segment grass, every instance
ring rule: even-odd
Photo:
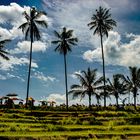
[[[117,111],[95,111],[97,112],[85,111],[74,112],[48,111],[38,111],[18,110],[20,111],[15,110],[11,110],[7,111],[1,110],[0,117],[0,137],[5,136],[14,138],[18,137],[43,138],[39,140],[41,140],[49,138],[58,139],[56,138],[63,139],[98,139],[107,139],[118,140],[123,138],[123,137],[133,139],[133,137],[139,138],[140,134],[140,114],[139,112],[135,112]]]

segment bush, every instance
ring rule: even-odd
[[[16,132],[16,130],[15,126],[11,126],[9,129],[9,131],[14,132]]]
[[[107,117],[124,117],[128,116],[128,113],[123,111],[103,111],[101,112],[102,111],[98,112],[98,116]]]
[[[127,120],[128,124],[135,125],[140,125],[140,117],[135,117],[133,118],[128,118]]]

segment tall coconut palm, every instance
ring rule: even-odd
[[[97,69],[90,70],[92,69],[88,68],[87,71],[82,71],[81,74],[77,74],[77,73],[75,74],[79,80],[80,82],[79,86],[78,84],[75,84],[71,86],[71,91],[68,92],[71,94],[73,94],[73,98],[80,96],[81,96],[81,100],[84,96],[85,98],[85,95],[88,95],[89,99],[89,108],[91,108],[91,96],[94,95],[95,95],[96,98],[99,99],[99,97],[97,93],[96,92],[98,88],[99,90],[99,84],[101,84],[103,80],[103,78],[102,77],[98,79],[97,78]],[[99,101],[98,99],[97,101]]]
[[[130,77],[127,76],[125,79],[126,81],[126,83],[128,87],[128,91],[132,92],[133,93],[134,103],[135,109],[136,107],[136,99],[138,94],[138,90],[140,87],[140,69],[136,67],[129,67],[130,75]]]
[[[29,15],[27,12],[24,12],[23,14],[26,20],[27,21],[20,26],[19,25],[19,29],[22,29],[22,32],[25,33],[25,40],[27,40],[29,38],[31,44],[30,45],[30,49],[29,64],[28,76],[27,87],[26,103],[26,107],[27,105],[29,95],[30,79],[31,68],[32,58],[32,51],[33,43],[35,39],[38,40],[42,39],[41,38],[40,32],[37,26],[40,25],[38,26],[42,26],[46,28],[47,28],[47,22],[45,20],[41,20],[39,19],[42,15],[46,15],[47,14],[41,11],[39,11],[34,7],[33,6],[30,10],[30,11]]]
[[[64,57],[64,61],[65,75],[65,79],[66,95],[66,107],[68,111],[68,91],[67,76],[67,59],[66,57],[67,53],[72,51],[71,46],[72,48],[72,46],[77,44],[78,40],[76,37],[73,37],[73,30],[67,30],[65,26],[62,31],[63,32],[58,33],[60,32],[54,31],[55,35],[58,39],[59,40],[53,41],[52,42],[52,43],[57,45],[57,48],[56,46],[55,51],[58,51],[61,55],[62,53]]]
[[[101,42],[102,57],[103,67],[103,71],[104,83],[104,87],[105,87],[106,82],[105,81],[105,61],[104,56],[103,41],[103,36],[109,37],[108,36],[108,31],[113,30],[113,26],[116,26],[116,22],[112,19],[111,20],[111,15],[109,9],[104,8],[100,7],[99,7],[98,11],[96,8],[96,12],[91,18],[91,22],[87,25],[90,26],[90,30],[94,29],[94,33],[93,33],[94,35],[97,34],[100,36]],[[106,93],[104,88],[104,107],[105,106],[106,108]]]
[[[119,74],[115,74],[117,75],[113,75],[112,83],[109,78],[108,80],[109,84],[110,85],[106,86],[108,88],[106,89],[110,94],[111,95],[115,96],[116,102],[116,106],[119,107],[118,100],[120,95],[122,94],[126,94],[126,89],[127,91],[126,85],[124,80],[122,80],[123,75]]]
[[[6,39],[1,41],[0,42],[0,56],[6,60],[9,60],[9,57],[6,55],[10,54],[8,52],[4,50],[5,44],[6,43],[10,41],[11,40]]]

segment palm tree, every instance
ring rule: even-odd
[[[111,83],[110,79],[107,79],[109,83],[110,84],[106,86],[107,88],[106,89],[110,94],[111,95],[115,96],[116,102],[116,106],[119,107],[118,101],[120,93],[121,94],[125,94],[126,92],[126,88],[127,90],[126,86],[125,81],[121,79],[123,78],[120,78],[124,76],[120,74],[115,74],[117,75],[113,75],[113,79]]]
[[[96,98],[99,99],[99,97],[97,93],[96,92],[99,88],[99,86],[98,85],[102,83],[103,78],[102,77],[98,79],[97,78],[97,69],[90,70],[92,69],[88,68],[87,71],[82,71],[81,74],[76,73],[75,75],[76,75],[80,82],[79,86],[78,84],[75,84],[71,86],[71,91],[68,92],[71,94],[73,94],[73,98],[80,96],[81,96],[81,100],[84,96],[85,98],[85,95],[88,95],[89,99],[89,108],[91,108],[91,96],[94,95],[95,95]],[[97,101],[99,101],[98,99]]]
[[[104,83],[104,87],[105,87],[106,82],[104,81],[106,81],[105,78],[105,63],[104,56],[103,41],[103,36],[106,35],[104,36],[108,37],[108,31],[113,30],[113,26],[116,26],[116,22],[112,19],[111,18],[111,14],[109,13],[109,9],[104,8],[100,7],[99,7],[98,11],[96,8],[96,14],[92,14],[94,15],[91,18],[91,22],[87,25],[90,26],[90,30],[95,29],[93,34],[96,35],[94,34],[98,34],[100,36],[101,42],[102,57],[103,67],[103,71]],[[104,108],[105,106],[106,108],[106,93],[104,88]]]
[[[140,69],[136,67],[129,67],[130,74],[130,78],[127,76],[125,79],[126,83],[128,87],[128,91],[129,91],[133,93],[134,103],[135,109],[136,107],[136,99],[138,94],[138,90],[140,87]]]
[[[72,51],[71,47],[72,45],[76,45],[78,41],[79,40],[75,37],[73,37],[73,30],[67,30],[65,26],[62,31],[63,32],[57,33],[59,32],[55,31],[54,30],[55,36],[59,39],[55,41],[52,41],[52,43],[57,45],[57,48],[56,46],[55,51],[57,51],[61,54],[63,54],[64,58],[65,75],[65,79],[66,95],[66,107],[68,111],[68,92],[67,77],[67,59],[66,57],[67,53]]]
[[[39,19],[42,15],[46,15],[47,14],[41,11],[39,11],[34,7],[33,6],[30,10],[30,14],[29,14],[26,12],[23,13],[25,18],[27,22],[23,23],[20,27],[19,25],[19,29],[22,29],[22,32],[25,33],[25,40],[27,40],[29,36],[29,38],[31,43],[30,45],[30,49],[29,64],[28,76],[27,87],[26,103],[26,108],[27,106],[27,105],[29,94],[30,78],[31,69],[32,57],[32,51],[33,43],[35,39],[38,40],[42,39],[41,38],[40,32],[37,26],[39,25],[40,26],[46,27],[47,29],[47,25],[46,21],[42,20],[39,20]]]
[[[2,49],[5,47],[5,43],[9,42],[11,40],[6,39],[1,41],[0,42],[0,56],[6,60],[9,60],[9,57],[6,55],[10,54],[6,51]]]

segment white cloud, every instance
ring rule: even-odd
[[[56,78],[48,76],[45,76],[42,72],[36,71],[35,70],[33,77],[38,79],[44,82],[48,82],[49,81],[54,82],[52,81],[56,80]]]
[[[9,23],[10,22],[13,26],[14,24],[14,26],[18,24],[19,25],[22,23],[23,19],[24,18],[20,18],[23,16],[21,16],[25,9],[20,6],[19,5],[15,3],[11,3],[11,4],[7,6],[1,5],[0,8],[0,23]]]
[[[29,60],[26,58],[21,57],[21,58],[10,56],[9,55],[10,60],[8,61],[7,61],[0,57],[0,69],[5,71],[12,70],[13,70],[15,66],[23,66],[29,64]],[[32,61],[32,67],[37,68],[38,68],[38,67],[37,63],[36,63]]]
[[[93,51],[91,50],[86,51],[83,55],[83,59],[87,60],[88,62],[92,62],[94,58],[95,61],[99,56],[101,56],[100,52],[100,48],[98,48]],[[96,56],[95,57],[95,55],[96,55]]]
[[[9,5],[0,5],[0,23],[3,24],[10,24],[12,27],[9,29],[5,29],[5,31],[10,33],[10,37],[13,39],[17,38],[15,37],[22,38],[25,36],[21,33],[23,32],[17,28],[23,23],[27,21],[26,20],[23,15],[24,10],[25,11],[29,12],[30,11],[30,7],[28,6],[21,7],[21,6],[16,3],[12,3]],[[47,16],[43,16],[38,20],[44,20],[50,25],[51,25],[51,21]]]
[[[56,103],[56,105],[65,104],[66,102],[65,103],[66,99],[66,95],[64,94],[57,93],[53,93],[48,96],[43,98],[48,101],[55,101]],[[81,101],[80,97],[76,98],[77,99],[72,99],[70,95],[69,97],[69,105],[77,104],[81,104],[88,105],[88,98],[86,95],[85,98],[84,97]],[[93,100],[92,102],[94,102]]]
[[[13,35],[9,32],[11,31],[9,31],[5,28],[0,27],[0,34],[1,38],[0,36],[1,40],[6,39],[10,39],[12,36]]]
[[[9,39],[13,40],[10,45],[12,45],[14,48],[11,50],[7,50],[12,54],[25,53],[29,52],[29,48],[30,48],[29,44],[31,44],[27,41],[22,41],[18,42],[16,41],[19,41],[16,39],[20,39],[20,40],[24,39],[24,35],[21,30],[18,29],[19,26],[26,21],[26,20],[23,15],[24,10],[25,11],[29,12],[31,7],[27,6],[22,7],[16,3],[12,3],[9,5],[0,5],[0,24],[5,25],[1,27],[0,26],[0,31],[1,39]],[[22,66],[29,63],[29,60],[23,56],[19,56],[21,57],[19,58],[15,56],[8,56],[10,57],[10,61],[6,61],[1,58],[0,59],[0,64],[1,70],[10,70],[17,66]],[[46,41],[48,36],[45,32],[44,29],[41,35],[44,41],[44,42],[36,41],[33,44],[33,51],[35,52],[42,51],[42,52],[46,51],[47,47],[48,47],[45,41]],[[49,18],[45,16],[41,16],[40,20],[44,20],[49,22],[49,24],[51,24],[51,20],[47,19]],[[37,68],[38,66],[33,59],[32,66],[33,67]],[[13,41],[17,42],[16,49],[15,47],[12,43]],[[6,26],[7,27],[8,25],[8,28],[4,28],[6,24]]]
[[[128,43],[121,43],[121,37],[119,33],[112,31],[110,32],[109,33],[109,37],[104,41],[104,45],[105,63],[108,64],[124,66],[140,66],[140,62],[139,64],[140,58],[140,47],[139,49],[140,43],[140,36],[136,35],[132,37],[132,34],[125,36],[131,39],[130,40]],[[97,61],[102,62],[101,55],[101,48],[99,47],[95,47],[97,48],[93,50],[89,50],[84,53],[83,56],[84,59],[90,62],[95,61]]]
[[[22,77],[21,79],[21,76],[14,75],[9,73],[7,73],[3,75],[0,75],[0,80],[4,80],[11,79],[15,78],[21,80],[22,82],[26,82],[25,81]]]
[[[10,50],[10,53],[14,54],[21,53],[26,53],[30,51],[30,41],[21,41],[23,42],[18,42],[17,46],[18,47],[13,50]],[[42,51],[42,52],[46,51],[47,47],[48,47],[47,44],[40,41],[35,41],[33,44],[33,52],[37,52]]]
[[[75,73],[68,75],[74,79],[78,79],[77,78],[75,74],[81,74],[81,71],[80,70],[78,71],[73,72]]]
[[[91,16],[93,11],[99,7],[100,3],[96,1],[90,0],[87,1],[83,0],[62,1],[60,0],[44,0],[45,5],[44,10],[45,10],[48,6],[53,9],[51,12],[52,17],[54,17],[53,20],[53,22],[58,24],[58,25],[62,27],[65,26],[74,30],[74,34],[75,33],[77,37],[78,35],[79,42],[78,44],[82,45],[84,44],[84,47],[88,45],[85,45],[89,40],[90,36],[89,31],[89,27],[86,25],[90,22],[90,18]],[[103,3],[107,6],[104,2]]]

